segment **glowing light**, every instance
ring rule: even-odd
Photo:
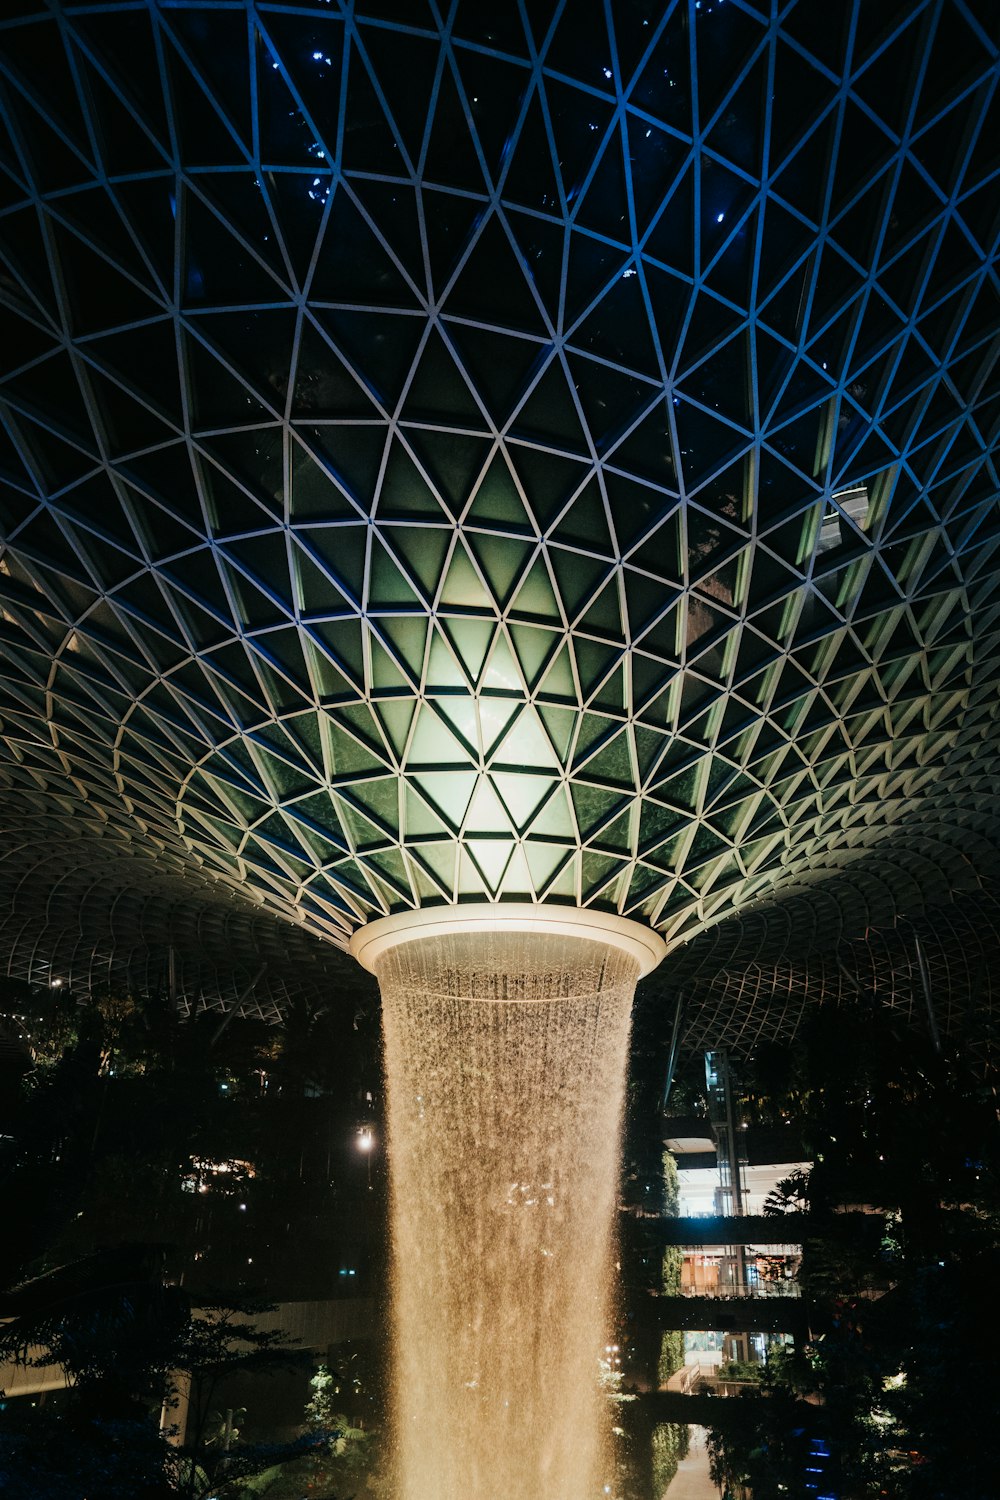
[[[404,1500],[492,1500],[496,1495],[549,1497],[601,1493],[607,1461],[601,1387],[593,1372],[593,1354],[610,1316],[610,1249],[630,1004],[640,960],[601,942],[599,930],[578,925],[579,937],[551,933],[546,919],[534,931],[498,932],[488,916],[479,930],[453,916],[451,930],[427,936],[429,917],[421,912],[408,939],[382,949],[373,962],[383,998],[389,1122],[392,1144],[397,1438]],[[556,1328],[560,1331],[525,1358],[525,1328]],[[606,1367],[618,1375],[619,1345],[608,1344]],[[462,1155],[456,1172],[456,1143],[473,1143]]]

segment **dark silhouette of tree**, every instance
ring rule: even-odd
[[[814,1230],[804,1243],[800,1285],[815,1309],[807,1345],[771,1362],[763,1385],[766,1396],[745,1426],[712,1434],[717,1475],[755,1497],[809,1494],[793,1407],[781,1407],[799,1393],[816,1402],[831,1490],[846,1500],[987,1500],[998,1492],[988,1436],[1000,1422],[992,1349],[983,1335],[1000,1266],[1000,1138],[995,1087],[973,1071],[958,1047],[944,1047],[869,1003],[819,1010],[789,1057],[789,1075],[796,1080],[803,1133],[814,1164],[807,1181],[791,1181],[768,1205],[770,1212],[807,1206]],[[854,1206],[878,1211],[858,1219],[842,1212]]]
[[[0,1356],[62,1367],[70,1386],[63,1409],[51,1415],[15,1402],[4,1437],[8,1483],[13,1495],[26,1480],[22,1468],[30,1450],[44,1447],[52,1494],[155,1497],[181,1494],[195,1500],[206,1483],[221,1476],[226,1483],[297,1455],[309,1444],[246,1446],[231,1452],[212,1447],[208,1414],[216,1402],[219,1383],[229,1375],[285,1368],[299,1358],[282,1333],[256,1326],[255,1313],[272,1310],[263,1304],[221,1297],[194,1307],[183,1288],[163,1281],[161,1248],[132,1245],[123,1250],[106,1251],[45,1274],[11,1291],[0,1302]],[[179,1371],[192,1387],[184,1446],[169,1446],[160,1430],[163,1403],[169,1402]]]

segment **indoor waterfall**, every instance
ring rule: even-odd
[[[598,940],[545,934],[471,932],[424,937],[393,947],[374,964],[383,999],[392,1203],[396,1456],[399,1500],[590,1500],[609,1482],[611,1410],[599,1391],[599,1361],[612,1321],[612,1241],[631,1001],[640,966],[633,956]]]

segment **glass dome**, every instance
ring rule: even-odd
[[[343,946],[359,923],[420,905],[513,900],[598,906],[652,925],[674,944],[793,882],[855,880],[887,856],[912,873],[905,900],[948,888],[928,824],[960,830],[971,769],[992,766],[994,701],[996,206],[996,51],[968,6],[793,4],[779,25],[745,2],[459,4],[447,26],[429,3],[47,6],[21,1],[1,27],[0,403],[3,803],[11,818],[42,817],[76,829],[64,880],[90,879],[89,825],[168,884],[207,873]]]

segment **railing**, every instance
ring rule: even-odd
[[[716,1365],[702,1365],[700,1361],[696,1361],[692,1364],[687,1364],[670,1376],[666,1387],[667,1391],[688,1395],[698,1390],[704,1381],[712,1380]]]
[[[748,1379],[738,1380],[708,1376],[704,1376],[699,1384],[699,1392],[703,1394],[710,1394],[721,1397],[737,1397],[747,1390],[760,1390],[760,1384],[758,1380]]]
[[[702,1364],[699,1360],[684,1366],[670,1377],[666,1387],[667,1391],[684,1395],[699,1394],[713,1394],[719,1396],[737,1396],[745,1389],[759,1388],[760,1382],[755,1379],[740,1379],[720,1376],[718,1364]]]
[[[735,1300],[777,1298],[796,1298],[801,1296],[801,1290],[797,1281],[791,1279],[774,1282],[741,1283],[703,1286],[691,1285],[681,1286],[680,1296],[727,1300]]]

